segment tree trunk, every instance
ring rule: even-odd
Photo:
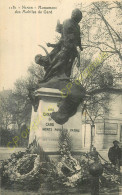
[[[90,149],[91,151],[94,144],[95,138],[95,127],[94,122],[92,122],[91,127],[91,145]]]

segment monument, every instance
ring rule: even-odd
[[[31,144],[35,138],[37,142],[42,148],[45,152],[50,153],[54,153],[58,152],[58,140],[60,131],[66,130],[70,133],[72,142],[72,152],[80,152],[82,147],[82,137],[81,125],[82,127],[81,118],[80,103],[83,102],[85,95],[85,90],[82,86],[78,81],[71,82],[70,79],[72,66],[75,58],[79,56],[77,49],[78,46],[82,52],[80,33],[80,28],[78,24],[82,18],[82,13],[78,8],[72,11],[71,19],[65,20],[62,25],[58,20],[56,31],[60,33],[61,37],[58,43],[54,44],[48,43],[47,46],[54,48],[49,55],[42,45],[41,47],[46,51],[47,55],[43,56],[40,54],[35,57],[35,62],[40,65],[44,67],[46,73],[43,80],[41,81],[40,86],[31,96],[33,106],[31,122],[29,144]],[[61,92],[64,87],[68,86],[68,84],[70,88],[68,93],[63,96]]]

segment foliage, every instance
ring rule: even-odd
[[[0,129],[0,135],[1,139],[0,146],[5,147],[6,147],[9,142],[11,141],[9,140],[12,140],[16,133],[17,136],[17,132],[15,130],[5,129]],[[11,147],[14,147],[15,146],[14,143],[15,142],[11,143]]]
[[[33,88],[33,90],[39,87],[39,84],[42,79],[43,79],[44,75],[44,69],[40,66],[36,64],[31,64],[31,65],[28,69],[27,85],[27,89],[32,90]]]
[[[12,109],[13,113],[13,117],[15,121],[18,125],[19,131],[20,129],[20,128],[23,123],[28,124],[29,124],[30,120],[31,112],[31,103],[28,96],[27,82],[26,79],[19,79],[15,82],[15,86],[13,92],[13,97],[15,101],[14,101],[15,103],[13,108]]]
[[[6,131],[9,127],[9,125],[11,125],[13,121],[11,110],[12,105],[13,107],[14,102],[12,98],[12,91],[10,90],[6,90],[8,91],[2,91],[0,94],[0,125],[1,129],[6,129]]]
[[[28,96],[29,92],[29,90],[35,90],[39,84],[40,79],[43,78],[44,72],[42,68],[38,66],[32,64],[29,68],[28,72],[28,76],[25,78],[21,78],[16,80],[13,91],[11,90],[5,90],[0,93],[0,126],[2,130],[8,130],[10,127],[11,131],[16,125],[15,129],[19,131],[15,133],[18,136],[20,136],[21,132],[21,128],[23,124],[26,124],[28,127],[30,123],[31,111],[32,107],[31,102]]]
[[[67,151],[71,151],[72,147],[70,134],[69,133],[66,129],[62,129],[60,132],[59,137],[59,142],[58,140],[60,154],[63,155],[67,154]]]

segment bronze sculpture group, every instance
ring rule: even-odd
[[[72,11],[71,19],[68,19],[63,22],[63,24],[60,24],[59,20],[57,23],[56,31],[61,34],[61,38],[60,39],[56,44],[52,44],[48,43],[47,45],[48,47],[52,47],[54,48],[49,55],[45,56],[43,56],[40,54],[35,57],[35,62],[40,65],[43,66],[46,72],[43,81],[45,82],[52,78],[52,77],[62,75],[60,74],[64,74],[68,77],[70,77],[71,73],[72,66],[75,58],[76,57],[78,56],[77,47],[79,47],[81,51],[83,50],[81,44],[80,31],[80,27],[78,23],[81,21],[82,17],[82,12],[78,9],[76,9]]]
[[[47,43],[48,48],[49,47],[53,47],[53,49],[49,54],[46,50],[47,55],[43,56],[40,54],[35,56],[35,62],[41,66],[43,66],[45,70],[45,75],[43,79],[40,84],[40,87],[51,88],[55,88],[60,90],[67,85],[67,84],[70,80],[71,72],[72,68],[75,58],[79,56],[77,49],[78,46],[82,52],[84,50],[83,49],[81,45],[80,30],[79,22],[81,21],[82,17],[82,12],[78,9],[74,9],[71,14],[71,18],[66,20],[61,25],[59,21],[57,22],[56,31],[60,33],[61,37],[59,41],[55,44]],[[72,87],[70,92],[66,98],[62,98],[62,100],[59,106],[59,108],[58,112],[52,112],[51,118],[57,123],[62,125],[68,121],[69,117],[73,116],[76,112],[78,107],[83,100],[85,96],[85,89],[80,83],[78,84],[74,83],[72,83]],[[38,107],[38,99],[30,98],[34,100],[35,108],[34,110],[36,111]],[[45,49],[42,45],[41,48]]]

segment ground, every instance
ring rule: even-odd
[[[60,193],[62,192],[55,192],[56,193],[54,194],[54,192],[52,192],[52,193],[48,191],[45,191],[43,194],[39,189],[39,192],[34,192],[36,193],[32,192],[27,192],[19,191],[5,190],[2,189],[1,191],[1,195],[88,195],[92,195],[89,193],[77,193],[76,191],[72,190],[70,190],[70,192],[66,194],[63,193],[65,192]],[[107,193],[108,192],[104,193],[100,193],[99,195],[122,195],[118,193],[119,192]]]

